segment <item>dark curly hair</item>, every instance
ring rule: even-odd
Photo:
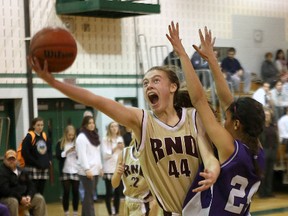
[[[250,136],[251,137],[257,138],[261,134],[263,130],[263,126],[265,122],[265,116],[262,104],[255,100],[249,97],[241,97],[235,101],[229,106],[228,110],[230,111],[232,120],[234,120],[238,119],[242,125],[243,127],[243,132]]]
[[[235,101],[229,106],[227,110],[231,113],[231,120],[239,120],[243,128],[243,138],[241,141],[245,143],[249,148],[253,156],[257,156],[260,146],[259,137],[263,130],[265,122],[265,115],[262,104],[255,100],[249,97],[241,97]],[[262,172],[259,167],[255,160],[253,160],[257,175],[261,176]]]

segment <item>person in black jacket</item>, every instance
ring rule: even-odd
[[[32,137],[28,132],[23,141],[22,148],[22,154],[25,161],[25,170],[29,171],[29,176],[34,182],[36,188],[36,192],[43,195],[46,181],[49,177],[49,169],[52,164],[52,155],[51,144],[49,139],[45,140],[43,137],[44,120],[40,116],[32,120],[29,130],[34,132],[36,136],[34,141],[32,143]]]
[[[240,63],[235,57],[236,53],[236,48],[232,47],[227,50],[227,57],[224,58],[221,63],[222,72],[226,75],[226,80],[232,83],[234,91],[240,91],[240,82],[243,81],[244,83],[243,89],[244,93],[246,93],[250,91],[251,81],[251,75],[249,71],[245,70],[244,69]]]
[[[28,209],[32,212],[33,216],[47,216],[46,204],[44,199],[42,195],[36,194],[36,190],[34,184],[29,178],[28,173],[23,170],[20,170],[17,166],[16,151],[11,149],[7,150],[4,156],[4,160],[0,167],[0,203],[7,205],[11,216],[18,216],[19,209],[21,210]]]

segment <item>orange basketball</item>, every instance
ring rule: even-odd
[[[47,60],[48,64],[48,68],[49,72],[60,72],[65,70],[72,65],[76,57],[77,53],[77,45],[75,40],[71,34],[66,30],[62,28],[56,28],[48,27],[41,30],[35,34],[31,40],[30,47],[29,55],[32,57],[37,57],[42,68],[44,64],[44,60]]]

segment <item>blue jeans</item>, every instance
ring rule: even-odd
[[[97,185],[98,180],[98,176],[93,176],[93,178],[92,180],[87,178],[86,176],[81,176],[80,174],[80,181],[82,182],[84,190],[84,198],[82,204],[82,211],[81,215],[84,216],[95,216],[94,202],[93,197],[95,189],[95,185]]]
[[[79,193],[81,202],[83,202],[84,198],[84,194],[85,194],[82,182],[80,180],[79,189]],[[98,199],[97,194],[97,185],[96,183],[93,197],[94,202],[95,201]]]

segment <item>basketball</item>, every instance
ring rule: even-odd
[[[35,34],[31,40],[29,54],[32,57],[37,57],[39,61],[42,68],[46,59],[48,63],[48,68],[49,72],[61,72],[65,70],[70,67],[73,63],[76,57],[77,53],[77,45],[75,40],[71,34],[67,30],[57,27],[58,28],[48,27],[41,30]]]

